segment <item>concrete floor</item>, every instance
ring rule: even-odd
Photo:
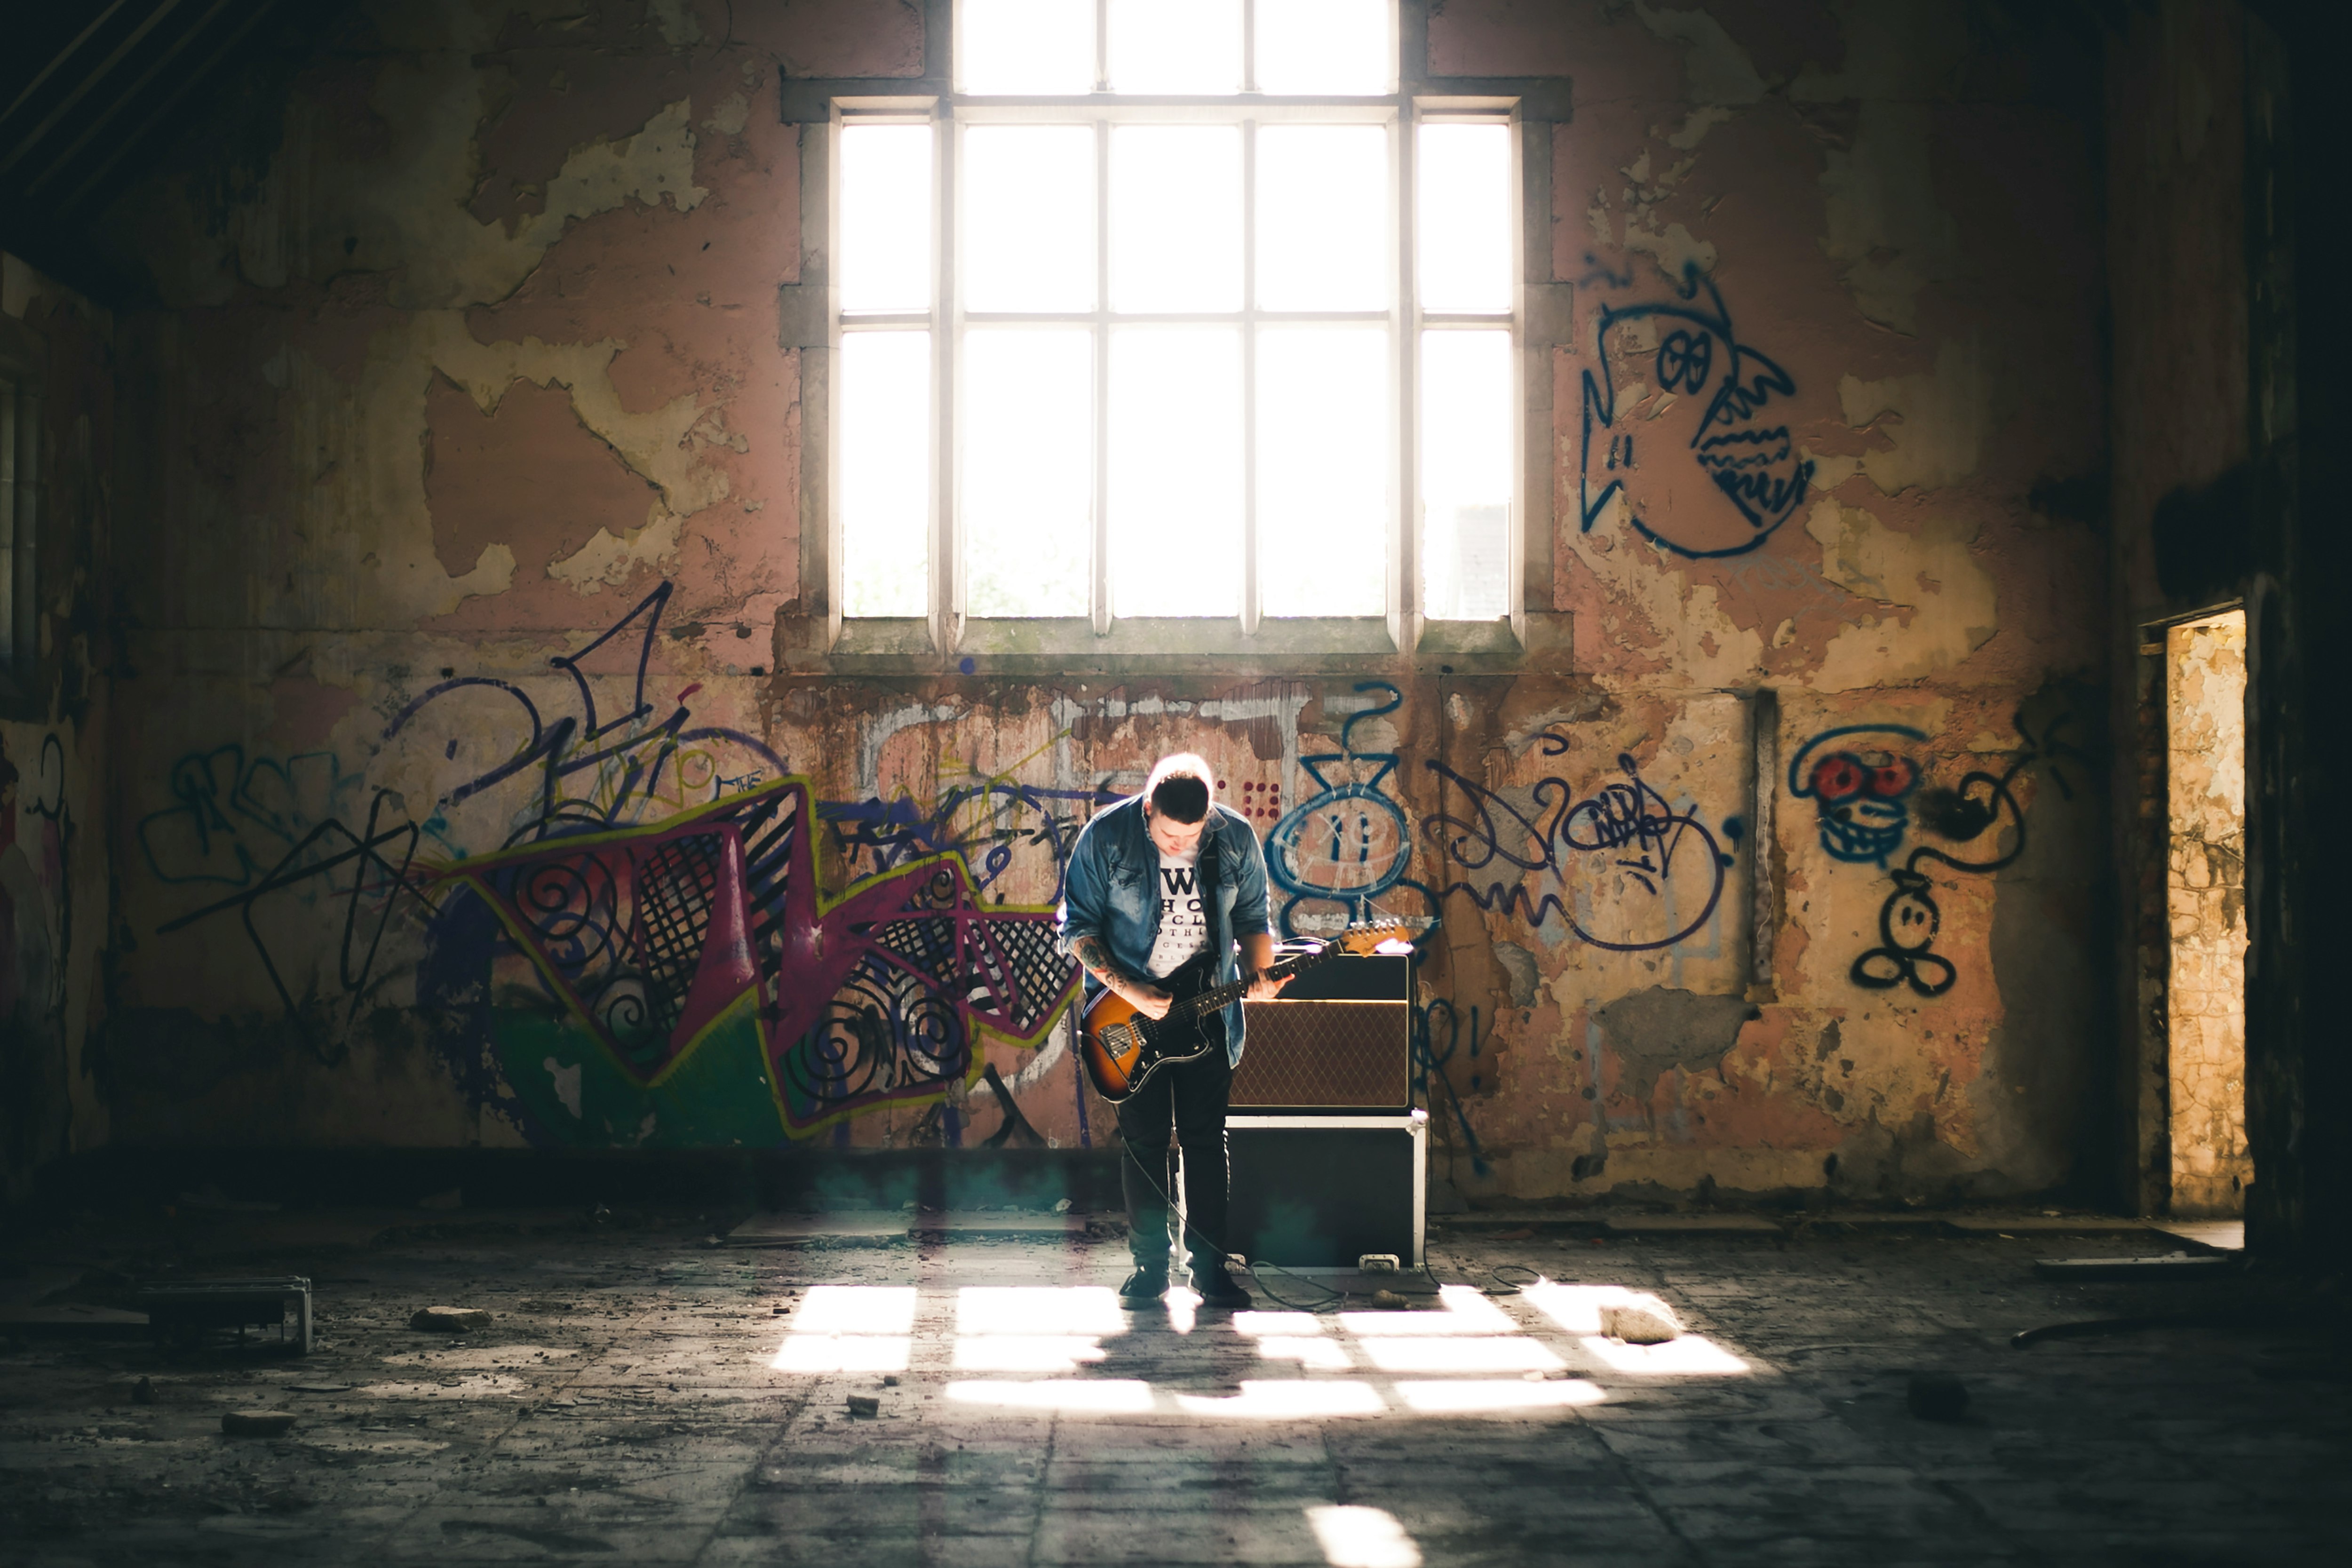
[[[1946,1227],[1823,1225],[1748,1236],[1437,1233],[1435,1276],[1469,1286],[1412,1310],[1247,1317],[1116,1310],[1124,1247],[1089,1237],[746,1249],[706,1244],[714,1216],[375,1216],[107,1222],[16,1239],[8,1272],[21,1284],[96,1269],[63,1298],[99,1301],[139,1278],[220,1270],[315,1275],[322,1344],[303,1360],[224,1347],[166,1357],[134,1339],[11,1337],[0,1357],[0,1560],[9,1563],[504,1562],[927,1563],[2240,1563],[2352,1561],[2340,1489],[2348,1434],[2340,1299],[2264,1281],[2050,1283],[2035,1278],[2035,1258],[2164,1252],[2146,1236],[1952,1235]],[[1646,1352],[1591,1334],[1595,1286],[1654,1290],[1680,1310],[1694,1336]],[[2209,1314],[2204,1322],[2011,1348],[2017,1330],[2111,1314]],[[1963,1421],[1925,1421],[1906,1409],[1914,1372],[1955,1373],[1972,1396]],[[425,1304],[487,1306],[493,1326],[457,1340],[407,1326]],[[299,1424],[278,1439],[225,1437],[224,1411],[292,1410]],[[1474,1288],[1517,1263],[1570,1287],[1490,1298]]]

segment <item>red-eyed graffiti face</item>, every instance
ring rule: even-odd
[[[1916,770],[1907,759],[1893,758],[1874,763],[1850,753],[1840,752],[1820,759],[1811,773],[1812,793],[1825,804],[1837,805],[1863,796],[1891,800],[1903,798],[1916,783]]]
[[[1803,792],[1817,800],[1823,847],[1834,858],[1851,862],[1882,862],[1899,847],[1909,819],[1905,799],[1918,784],[1917,768],[1908,759],[1888,754],[1837,752],[1821,757],[1813,763]]]

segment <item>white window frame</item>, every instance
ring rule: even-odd
[[[1085,95],[843,96],[832,100],[825,160],[827,254],[839,256],[842,129],[851,125],[923,124],[931,128],[932,297],[925,311],[843,313],[837,282],[828,288],[826,461],[828,646],[836,653],[979,655],[1213,653],[1380,654],[1416,648],[1432,625],[1446,627],[1445,647],[1465,652],[1514,652],[1526,645],[1525,529],[1528,507],[1526,248],[1519,100],[1503,96],[1440,96],[1398,89],[1377,95],[1269,95],[1255,91],[1255,0],[1244,0],[1244,91],[1234,95],[1124,95],[1107,92],[1107,0],[1096,0],[1096,92]],[[1108,347],[1112,325],[1168,321],[1239,325],[1243,340],[1244,559],[1241,614],[1232,617],[1112,617],[1110,611],[1108,485]],[[1263,321],[1385,322],[1391,337],[1391,452],[1394,461],[1383,550],[1388,591],[1382,614],[1365,617],[1266,617],[1261,614],[1255,453],[1255,329]],[[982,618],[967,616],[960,500],[961,336],[971,324],[1084,324],[1094,338],[1095,416],[1090,612],[1086,617]],[[1507,330],[1510,335],[1511,475],[1505,544],[1507,615],[1493,622],[1428,622],[1423,614],[1418,433],[1420,340],[1423,330]],[[955,277],[961,201],[957,171],[966,126],[996,123],[1095,125],[1097,301],[1091,312],[970,314],[962,309]],[[1255,127],[1284,122],[1383,124],[1390,132],[1391,291],[1385,311],[1261,311],[1255,306]],[[1116,124],[1231,123],[1243,127],[1243,310],[1230,312],[1112,312],[1108,294],[1108,131]],[[847,332],[928,331],[931,343],[926,614],[918,620],[845,616],[839,352]],[[1426,123],[1503,124],[1510,130],[1510,310],[1487,313],[1423,311],[1415,276],[1417,130]],[[1398,5],[1389,5],[1390,60],[1402,69]],[[955,4],[953,27],[960,46],[963,5]]]

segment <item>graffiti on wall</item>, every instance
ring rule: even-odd
[[[2074,795],[2063,764],[2087,761],[2085,754],[2063,737],[2071,719],[2063,713],[2036,731],[2022,710],[2013,723],[2024,743],[2000,773],[1970,768],[1956,785],[1918,791],[1917,826],[1949,847],[1916,844],[1896,867],[1888,865],[1912,826],[1907,801],[1921,782],[1922,771],[1916,760],[1856,742],[1862,736],[1925,742],[1925,732],[1900,725],[1843,726],[1817,734],[1791,760],[1789,780],[1791,794],[1816,801],[1823,850],[1841,861],[1874,864],[1887,870],[1891,885],[1877,916],[1878,942],[1857,956],[1848,969],[1852,983],[1874,991],[1906,987],[1920,997],[1937,997],[1953,988],[1959,972],[1948,956],[1935,950],[1942,918],[1927,866],[1976,876],[1990,876],[2015,863],[2028,848],[2028,823],[2014,787],[2026,770],[2040,764],[2067,800]]]
[[[322,827],[341,821],[365,790],[365,780],[332,752],[316,751],[288,757],[248,756],[246,745],[233,742],[182,755],[168,770],[166,789],[175,804],[142,816],[133,834],[149,873],[161,882],[249,888],[281,868],[289,850]]]
[[[1670,298],[1605,305],[1595,321],[1594,366],[1581,373],[1580,531],[1590,532],[1611,500],[1623,494],[1628,517],[1643,536],[1667,550],[1694,559],[1737,555],[1759,548],[1804,502],[1816,465],[1798,456],[1788,424],[1774,422],[1776,401],[1794,395],[1795,380],[1773,360],[1738,339],[1729,311],[1713,282],[1688,262]],[[1687,477],[1721,496],[1720,507],[1664,508],[1665,497],[1688,493]],[[1647,358],[1654,383],[1624,381]]]
[[[1066,857],[1073,801],[1096,792],[1039,792],[985,779],[922,816],[818,810],[809,785],[756,737],[695,719],[696,684],[662,697],[652,658],[670,585],[664,584],[583,646],[549,660],[563,700],[551,707],[513,680],[449,672],[392,716],[375,764],[422,755],[436,766],[427,813],[326,751],[280,760],[228,744],[184,756],[168,774],[173,804],[142,818],[136,837],[157,880],[230,889],[163,924],[161,935],[234,914],[290,1025],[330,1066],[388,984],[414,981],[415,1008],[464,1092],[545,1144],[685,1146],[777,1143],[881,1107],[934,1104],[985,1082],[1008,1109],[1001,1134],[1036,1136],[982,1055],[983,1034],[1035,1047],[1076,992],[1077,969],[1054,947],[1049,907],[981,900],[1019,844]],[[818,888],[817,823],[832,827],[853,878],[837,896]]]
[[[438,913],[431,893],[411,880],[422,831],[402,813],[390,792],[378,791],[371,802],[363,831],[356,832],[338,817],[329,816],[310,828],[266,868],[246,859],[251,846],[236,841],[233,858],[208,862],[215,870],[178,879],[231,881],[238,890],[160,925],[157,934],[165,935],[234,911],[292,1027],[312,1055],[331,1067],[345,1058],[348,1034],[383,976],[378,962],[386,931],[403,900],[412,900],[428,913]],[[280,918],[268,921],[283,934],[290,926],[307,940],[319,929],[311,917],[323,898],[341,910],[336,973],[337,997],[324,997],[316,980],[306,980],[299,999],[263,926],[273,907]],[[384,820],[390,805],[396,820]]]
[[[431,716],[442,720],[441,759],[455,773],[421,822],[396,792],[370,786],[364,773],[331,750],[276,758],[232,742],[186,754],[172,764],[165,787],[175,804],[142,816],[134,834],[149,873],[167,885],[214,884],[235,890],[159,927],[163,935],[233,912],[292,1028],[323,1063],[343,1060],[350,1031],[392,974],[380,962],[385,938],[403,906],[431,921],[442,914],[425,847],[461,858],[467,849],[450,815],[514,778],[525,800],[495,828],[507,845],[667,815],[782,771],[764,744],[731,730],[692,726],[688,685],[659,718],[646,687],[668,585],[666,582],[583,647],[549,661],[569,679],[577,710],[545,717],[529,694],[509,680],[451,674],[395,713],[381,736],[387,745],[410,738]],[[618,713],[603,713],[583,664],[609,646],[635,670],[630,700]],[[290,975],[286,943],[313,945],[320,903],[340,935],[333,972]],[[485,727],[496,736],[489,760],[472,759]],[[352,825],[361,799],[366,799],[363,826]]]
[[[1315,791],[1280,816],[1266,835],[1265,845],[1269,880],[1283,899],[1275,919],[1286,937],[1370,921],[1392,895],[1410,894],[1415,916],[1434,916],[1439,900],[1426,885],[1408,878],[1412,845],[1404,808],[1384,787],[1402,760],[1397,752],[1358,751],[1353,733],[1358,725],[1400,710],[1403,696],[1392,683],[1375,681],[1358,684],[1357,693],[1383,692],[1387,700],[1350,714],[1341,726],[1339,752],[1301,755],[1296,760],[1315,784]]]
[[[528,727],[514,742],[496,741],[477,772],[467,773],[441,795],[427,829],[442,837],[448,812],[517,776],[531,781],[530,799],[511,827],[505,844],[656,819],[783,773],[783,763],[760,739],[730,727],[694,724],[688,700],[702,688],[690,683],[669,699],[667,713],[647,695],[647,682],[662,615],[674,587],[665,581],[612,626],[574,653],[552,657],[550,667],[568,677],[577,709],[548,717],[518,684],[492,677],[449,675],[408,703],[387,725],[383,739],[393,742],[431,712],[451,726],[444,760],[456,763],[484,731],[496,734]],[[634,678],[629,702],[609,714],[601,709],[586,665],[607,647],[625,650],[634,631]],[[467,722],[458,730],[449,710],[464,710]]]
[[[1577,940],[1612,952],[1644,952],[1671,947],[1699,932],[1715,915],[1733,858],[1691,805],[1678,808],[1643,778],[1630,753],[1615,758],[1619,776],[1581,797],[1567,779],[1552,774],[1538,780],[1519,805],[1437,761],[1426,763],[1441,781],[1441,811],[1423,826],[1441,846],[1451,868],[1483,877],[1480,882],[1458,876],[1443,888],[1444,896],[1465,895],[1483,910],[1505,914],[1539,928],[1556,917]],[[1540,738],[1545,756],[1566,755],[1569,738],[1549,730]],[[1457,816],[1446,795],[1458,789],[1465,803]]]
[[[1468,1155],[1475,1173],[1488,1175],[1491,1168],[1449,1070],[1458,1053],[1465,1052],[1473,1092],[1482,1085],[1475,1068],[1482,1047],[1480,1009],[1474,1004],[1465,1015],[1449,998],[1438,997],[1413,1007],[1411,1043],[1412,1086],[1415,1102],[1436,1110],[1440,1103],[1435,1091],[1443,1090],[1444,1107],[1462,1152]]]
[[[884,1104],[922,1104],[985,1077],[977,1045],[982,1028],[1024,1045],[1038,1044],[1076,990],[1076,969],[1054,946],[1050,910],[980,906],[971,868],[959,853],[938,854],[861,879],[833,898],[817,888],[808,781],[789,775],[654,823],[535,841],[448,866],[439,877],[470,895],[452,909],[422,987],[446,1008],[473,1009],[504,1063],[504,1107],[535,1134],[664,1145],[776,1142]],[[488,926],[503,941],[485,947],[476,938]]]
[[[1815,803],[1821,845],[1837,861],[1886,866],[1888,858],[1899,850],[1911,823],[1908,799],[1921,779],[1915,761],[1885,748],[1885,738],[1925,742],[1925,731],[1905,725],[1851,725],[1833,728],[1813,737],[1792,758],[1789,773],[1791,794]]]
[[[981,776],[972,769],[973,777],[944,784],[929,806],[906,796],[819,802],[817,811],[845,867],[854,872],[887,870],[923,856],[954,852],[973,862],[976,889],[984,890],[1003,876],[1024,849],[1048,855],[1055,868],[1054,901],[1058,902],[1069,854],[1091,811],[1120,798],[1116,792],[1099,786],[1061,789],[1018,783],[1004,773]]]

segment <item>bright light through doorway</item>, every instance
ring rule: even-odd
[[[2244,611],[2234,611],[2168,628],[2164,643],[2168,754],[2167,914],[2170,947],[2167,994],[2170,1212],[2179,1216],[2229,1217],[2244,1213],[2244,1185],[2253,1174],[2245,1131],[2246,784],[2245,718],[2247,638]]]

